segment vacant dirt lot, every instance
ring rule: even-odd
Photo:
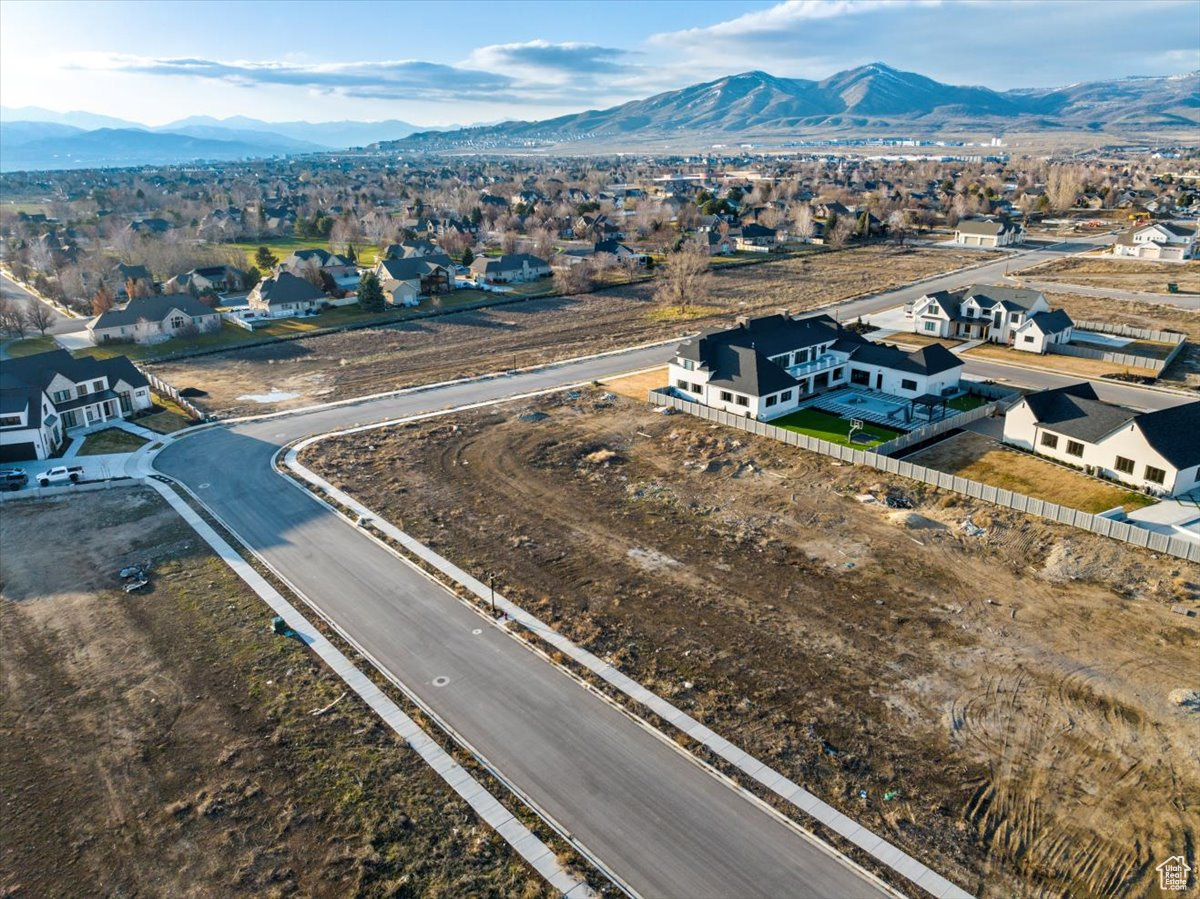
[[[3,697],[0,713],[0,792],[6,803],[0,822],[0,895],[13,896],[548,895],[542,882],[368,709],[349,696],[322,717],[308,714],[335,701],[344,689],[299,643],[269,634],[270,612],[152,491],[124,489],[75,495],[59,502],[6,503],[0,516],[0,621],[4,636]],[[141,559],[152,563],[152,587],[133,596],[120,591],[114,571]],[[47,535],[70,535],[70,550]]]
[[[1200,574],[1177,561],[933,491],[680,415],[663,417],[630,400],[603,402],[598,388],[573,403],[561,396],[406,426],[316,445],[306,462],[468,570],[498,572],[498,587],[637,679],[971,890],[987,896],[1153,895],[1154,863],[1197,844],[1200,785],[1200,712],[1171,702],[1172,690],[1197,688],[1197,622],[1169,612],[1169,605],[1195,593]],[[854,500],[856,495],[890,488],[907,491],[917,505],[912,514]],[[968,539],[957,527],[969,515],[989,533]],[[538,423],[518,419],[534,407],[549,415]]]
[[[1108,257],[1085,256],[1057,259],[1022,273],[1025,277],[1039,281],[1059,281],[1065,283],[1155,293],[1166,293],[1168,282],[1177,283],[1181,291],[1200,292],[1200,262],[1195,260],[1179,264]]]
[[[825,253],[722,270],[713,274],[714,301],[702,310],[693,308],[687,316],[667,315],[652,302],[652,285],[637,284],[580,296],[539,300],[408,323],[395,327],[348,332],[154,366],[154,372],[180,389],[196,386],[209,394],[194,401],[205,410],[231,414],[251,414],[399,388],[404,386],[528,365],[672,337],[717,324],[735,313],[808,309],[869,291],[878,291],[979,260],[981,255],[970,251],[868,247],[837,253]],[[278,402],[261,403],[241,397],[276,393],[289,395]]]
[[[1000,446],[993,440],[972,432],[963,432],[922,451],[907,457],[907,461],[1095,514],[1122,505],[1129,511],[1152,504],[1154,500],[1146,495],[1088,477],[1083,474],[1016,450]]]

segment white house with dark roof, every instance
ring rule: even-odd
[[[122,307],[108,310],[87,323],[87,331],[92,343],[130,342],[151,344],[192,333],[208,333],[220,330],[223,322],[218,312],[188,294],[175,294],[132,298]]]
[[[910,400],[930,395],[941,396],[957,392],[964,363],[938,343],[910,353],[891,345],[872,342],[845,328],[826,314],[796,318],[779,314],[753,319],[741,319],[735,328],[710,331],[682,342],[668,365],[670,385],[683,398],[763,421],[794,411],[805,398],[829,389],[854,385]]]
[[[1200,402],[1192,402],[1144,414],[1101,401],[1090,383],[1083,382],[1029,395],[1008,410],[1004,422],[1003,439],[1007,443],[1156,494],[1176,496],[1196,489],[1200,482]]]
[[[1196,253],[1197,231],[1195,227],[1166,222],[1157,222],[1128,230],[1119,235],[1112,248],[1113,256],[1120,257],[1175,262],[1182,262],[1194,257]]]
[[[320,310],[328,301],[325,294],[306,279],[286,271],[281,271],[275,277],[264,279],[251,291],[247,298],[249,308],[258,314],[273,317],[288,317]]]
[[[1063,310],[1052,310],[1043,294],[1035,290],[1001,286],[973,285],[959,290],[938,291],[925,295],[914,301],[906,316],[912,319],[912,331],[923,336],[968,340],[980,340],[1008,345],[1027,352],[1045,353],[1050,344],[1069,343],[1073,335],[1074,323]]]
[[[86,356],[75,359],[65,349],[6,360],[0,370],[0,461],[47,459],[60,448],[69,429],[127,416],[153,405],[147,378],[124,356],[101,360]]]
[[[989,217],[980,219],[961,219],[955,229],[955,242],[968,246],[974,246],[986,248],[998,248],[1018,243],[1023,239],[1024,233],[1021,225],[1002,217]]]

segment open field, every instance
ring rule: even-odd
[[[972,432],[963,432],[906,458],[907,461],[1095,514],[1106,511],[1120,505],[1128,511],[1154,504],[1156,500],[1142,493],[1104,482],[1024,452],[1002,447],[993,440]]]
[[[643,402],[600,400],[605,388],[593,388],[571,403],[563,394],[318,443],[305,452],[304,462],[473,574],[495,571],[497,588],[670,701],[978,896],[1155,895],[1153,864],[1197,844],[1200,713],[1172,702],[1171,691],[1196,688],[1197,621],[1169,613],[1169,605],[1195,596],[1200,575],[1180,562],[680,415],[658,416]],[[913,513],[855,501],[856,494],[900,489],[915,501]],[[987,536],[969,539],[957,526],[970,515]],[[550,416],[539,423],[519,420],[533,408]]]
[[[155,365],[154,372],[178,388],[197,386],[211,394],[198,402],[207,410],[231,414],[266,411],[382,391],[426,382],[524,366],[676,336],[687,331],[727,324],[734,314],[775,312],[780,308],[802,311],[865,292],[886,289],[978,260],[979,253],[928,249],[899,251],[874,245],[845,252],[813,254],[714,273],[714,294],[706,316],[685,321],[657,320],[652,283],[638,283],[580,296],[548,298],[436,318]],[[298,395],[283,403],[251,406],[237,398],[249,392],[266,393],[273,389]]]
[[[1057,281],[1065,283],[1152,293],[1167,293],[1167,283],[1178,283],[1180,290],[1192,293],[1200,292],[1200,261],[1194,260],[1183,263],[1170,263],[1133,259],[1123,259],[1106,256],[1086,255],[1053,260],[1021,273],[1021,277],[1037,281]]]
[[[651,370],[609,379],[603,382],[603,386],[613,393],[638,401],[645,402],[649,391],[668,385],[668,370],[665,365]]]
[[[141,437],[120,428],[112,427],[92,433],[84,437],[84,442],[77,454],[79,456],[134,452],[148,442]]]
[[[0,791],[7,801],[0,823],[0,892],[7,896],[169,895],[190,896],[374,895],[506,895],[530,897],[549,895],[542,883],[423,762],[352,695],[318,718],[309,713],[336,700],[345,687],[298,642],[270,634],[270,611],[153,492],[135,488],[72,495],[63,501],[7,503],[0,518],[4,674],[0,724]],[[130,596],[120,590],[115,570],[141,559],[151,562],[152,587]],[[69,553],[47,534],[71,534]]]

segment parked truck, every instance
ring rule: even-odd
[[[82,479],[84,472],[83,466],[60,466],[38,474],[37,479],[39,486],[44,487],[50,486],[55,484],[76,483]]]

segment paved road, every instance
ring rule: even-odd
[[[157,456],[156,468],[188,484],[219,516],[378,661],[417,694],[507,777],[631,886],[645,896],[734,897],[877,897],[885,894],[853,870],[717,780],[667,744],[495,629],[483,627],[475,614],[271,471],[270,456],[284,443],[307,434],[582,381],[660,361],[668,351],[658,348],[507,378],[446,387],[300,415],[210,430],[177,442]],[[450,678],[445,686],[432,685],[440,677]]]
[[[83,318],[72,318],[63,314],[48,304],[42,304],[53,314],[53,321],[47,330],[47,334],[55,334],[70,333],[85,330],[87,320]],[[42,302],[27,290],[6,276],[0,273],[0,297],[22,305]]]
[[[1108,298],[1177,306],[1186,310],[1200,310],[1200,294],[1165,294],[1081,285],[1056,282],[1027,281],[1026,286],[1042,291],[1049,292],[1070,293],[1103,298]]]

